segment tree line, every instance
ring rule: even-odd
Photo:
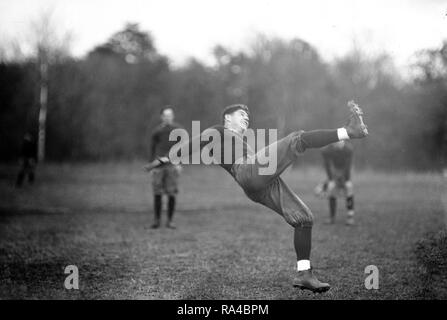
[[[101,161],[115,159],[125,160],[146,158],[149,150],[150,133],[158,122],[160,108],[168,104],[174,107],[176,119],[188,129],[192,120],[200,120],[202,128],[219,122],[222,108],[231,103],[243,103],[248,105],[251,111],[252,126],[256,128],[278,128],[280,137],[298,129],[334,128],[344,123],[347,114],[346,101],[354,99],[363,107],[371,134],[364,142],[355,144],[355,165],[376,168],[433,170],[446,166],[447,122],[447,42],[439,49],[428,49],[419,52],[413,69],[416,75],[411,81],[401,79],[390,57],[385,54],[371,57],[360,50],[355,50],[332,62],[324,61],[315,47],[300,39],[287,40],[259,35],[252,41],[249,50],[234,52],[218,44],[213,50],[215,62],[211,67],[193,58],[181,67],[172,68],[169,58],[159,53],[149,32],[140,29],[139,24],[128,24],[103,43],[96,46],[83,58],[75,58],[66,53],[60,55],[50,63],[48,71],[48,117],[46,125],[46,158],[52,161]],[[24,132],[37,133],[39,106],[39,75],[37,59],[0,59],[0,161],[12,161],[17,158]],[[300,162],[313,163],[319,159],[318,151],[304,155]]]

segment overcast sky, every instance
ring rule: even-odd
[[[447,0],[339,0],[335,1],[317,0],[302,1],[296,0],[228,0],[222,1],[206,0],[0,0],[0,44],[15,39],[26,41],[30,26],[30,21],[38,16],[39,12],[52,9],[54,18],[61,31],[69,31],[73,34],[72,53],[77,56],[81,56],[96,45],[105,41],[113,33],[121,29],[126,22],[139,22],[142,29],[150,31],[160,52],[169,56],[175,65],[182,64],[189,56],[194,56],[205,62],[211,62],[211,50],[215,44],[222,44],[234,50],[246,49],[251,39],[257,32],[288,39],[298,37],[313,44],[325,59],[331,59],[344,54],[352,48],[354,41],[366,51],[372,53],[389,52],[395,59],[398,66],[406,65],[414,51],[424,48],[440,46],[443,39],[447,39]]]

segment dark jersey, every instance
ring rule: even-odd
[[[195,153],[202,150],[207,146],[210,152],[209,155],[215,159],[217,163],[231,174],[231,168],[237,160],[245,159],[250,155],[254,154],[252,147],[247,143],[248,137],[234,131],[227,129],[222,125],[215,125],[203,131],[201,135],[192,138],[188,143],[188,155],[182,155],[182,159],[186,156],[189,157]],[[218,143],[219,145],[217,152],[213,152],[214,148],[211,145]],[[218,137],[213,136],[217,133]],[[220,140],[215,141],[216,137]]]
[[[173,123],[171,124],[161,124],[155,128],[152,133],[151,140],[151,145],[150,160],[152,161],[158,157],[164,157],[168,155],[170,149],[177,141],[169,141],[169,136],[172,130],[182,128],[179,124]]]
[[[353,153],[353,147],[351,143],[345,140],[343,147],[338,147],[336,143],[331,144],[323,148],[322,149],[322,153],[325,167],[329,180],[332,180],[342,178],[347,181],[350,180],[350,176],[352,163]]]
[[[21,158],[30,159],[36,159],[36,144],[31,140],[24,139],[22,145],[21,151],[20,152],[20,156]]]

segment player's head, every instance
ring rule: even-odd
[[[174,119],[174,112],[171,106],[168,105],[168,106],[163,107],[160,112],[161,121],[165,124],[172,124]]]
[[[247,106],[242,104],[234,104],[228,106],[224,108],[222,115],[222,120],[225,127],[235,130],[239,132],[243,132],[248,129],[249,123],[249,110]]]

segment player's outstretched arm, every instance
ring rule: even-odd
[[[191,159],[192,156],[197,153],[200,153],[203,149],[209,142],[209,138],[210,130],[216,130],[212,127],[207,129],[200,134],[193,137],[188,140],[178,143],[172,147],[168,155],[170,162],[174,164],[188,164],[193,163]]]
[[[168,157],[159,157],[154,160],[150,162],[142,168],[146,171],[148,172],[152,171],[155,168],[160,166],[163,164],[170,162]]]
[[[200,152],[203,147],[206,143],[203,141],[201,141],[201,135],[197,135],[189,140],[182,143],[176,146],[175,150],[186,150],[188,151],[179,158],[175,160],[179,162],[174,164],[189,163],[189,157],[196,152]],[[171,163],[170,157],[157,157],[142,168],[147,172],[149,172],[158,167],[166,163]]]
[[[178,159],[179,163],[177,164],[183,163],[187,163],[190,161],[182,161],[183,159],[188,160],[193,153],[198,152],[203,148],[204,144],[201,140],[201,135],[197,135],[197,136],[192,138],[188,141],[184,142],[176,147],[176,150],[187,150],[188,152]],[[166,163],[171,163],[170,157],[157,157],[142,168],[146,171],[149,172],[158,167]],[[194,148],[195,144],[199,146],[198,148]]]

